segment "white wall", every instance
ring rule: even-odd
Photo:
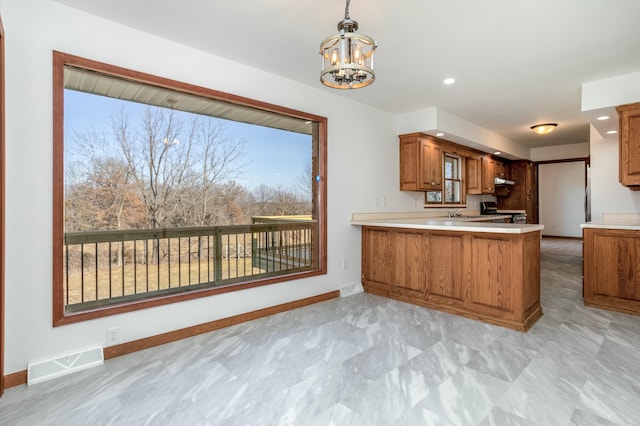
[[[578,158],[584,158],[590,156],[590,146],[589,142],[580,143],[563,145],[546,147],[531,148],[530,153],[530,159],[535,162],[556,160]]]
[[[128,28],[47,0],[3,0],[1,10],[6,36],[6,297],[5,375],[25,369],[29,361],[39,360],[96,344],[106,344],[106,328],[121,327],[121,338],[125,342],[331,291],[360,280],[360,228],[349,225],[351,212],[422,210],[422,194],[400,193],[398,186],[398,143],[395,118],[388,113],[346,100],[318,83],[316,87],[307,86]],[[60,327],[52,328],[51,238],[52,232],[52,50],[56,50],[324,116],[328,119],[328,275],[219,295]],[[343,270],[342,259],[349,259],[349,269]],[[317,81],[317,75],[309,75],[309,81]]]
[[[585,161],[571,162],[540,164],[538,168],[539,192],[539,222],[544,225],[543,235],[570,237],[582,237],[582,232],[580,224],[585,222]]]
[[[632,191],[619,183],[618,176],[619,167],[618,162],[618,139],[617,135],[604,139],[592,125],[590,133],[591,171],[591,202],[592,220],[602,220],[602,213],[640,213],[640,191]]]

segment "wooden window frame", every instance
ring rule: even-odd
[[[458,205],[463,203],[463,183],[462,174],[463,166],[462,168],[463,161],[461,156],[453,154],[447,152],[443,152],[443,168],[442,191],[442,204],[447,205]],[[448,181],[451,182],[458,182],[459,188],[458,194],[459,196],[459,201],[446,201],[446,190]],[[446,178],[446,166],[447,158],[451,158],[456,160],[456,174],[457,178]]]
[[[53,325],[57,326],[109,316],[178,302],[287,281],[302,279],[327,273],[327,188],[326,182],[327,162],[327,119],[324,117],[219,91],[132,70],[56,51],[53,51],[53,240]],[[72,66],[106,74],[116,77],[208,98],[315,122],[318,126],[317,178],[315,184],[319,186],[315,192],[318,213],[317,254],[317,267],[312,270],[245,282],[231,285],[188,292],[136,301],[72,314],[65,313],[63,271],[64,219],[64,73],[65,66]]]

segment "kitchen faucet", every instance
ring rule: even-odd
[[[449,212],[448,217],[451,218],[455,217],[459,217],[461,216],[460,211],[464,210],[461,208],[459,209],[458,209],[453,212]]]

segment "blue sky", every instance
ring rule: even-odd
[[[228,133],[245,142],[244,147],[246,168],[245,173],[235,181],[252,190],[260,185],[291,187],[301,174],[309,160],[311,152],[311,136],[225,120]],[[99,131],[110,132],[110,116],[122,108],[127,112],[131,123],[140,123],[146,105],[142,104],[69,90],[65,90],[65,148],[72,149],[74,140],[71,136],[76,132],[81,133],[93,128]]]

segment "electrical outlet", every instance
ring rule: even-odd
[[[115,345],[120,344],[120,328],[118,327],[114,327],[112,328],[108,328],[107,331],[107,346],[111,346]]]

